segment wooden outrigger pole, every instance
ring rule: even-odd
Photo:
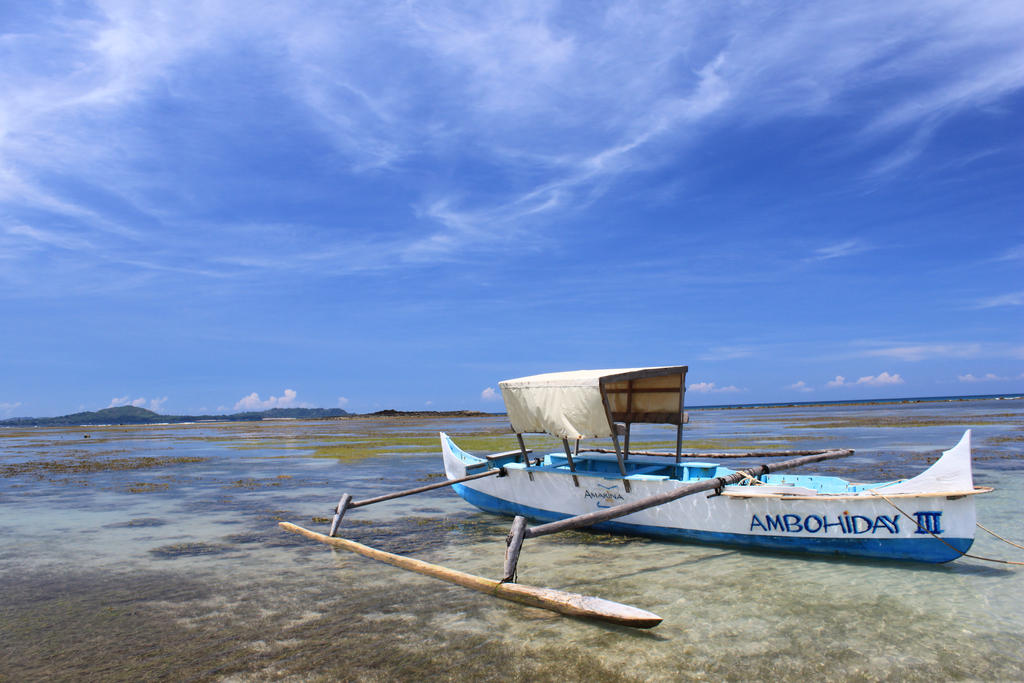
[[[743,452],[673,452],[638,450],[629,451],[631,455],[666,457],[672,457],[680,461],[682,457],[724,459],[744,459],[764,457],[788,457],[820,454],[828,451],[819,449],[802,450],[757,451]],[[592,447],[587,449],[588,452],[608,454],[616,454],[615,450],[606,448]]]
[[[333,537],[346,511],[352,509],[375,503],[381,502],[446,487],[465,482],[490,476],[505,476],[504,468],[499,468],[459,478],[383,495],[359,501],[352,501],[351,495],[347,493],[343,494],[335,509],[329,536]]]
[[[541,588],[484,578],[415,559],[379,550],[347,539],[331,537],[317,533],[287,522],[279,522],[282,528],[328,545],[360,554],[375,560],[495,596],[499,598],[572,616],[588,618],[636,628],[651,628],[661,623],[662,617],[639,608],[595,597],[546,588]]]

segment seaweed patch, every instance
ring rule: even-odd
[[[205,555],[214,555],[226,553],[232,549],[225,545],[196,542],[194,543],[181,543],[162,546],[150,549],[149,553],[159,558],[166,559],[171,559],[181,557],[189,557]]]
[[[168,523],[158,518],[137,518],[122,522],[111,523],[104,525],[103,528],[132,528],[139,527],[143,528],[164,526]]]

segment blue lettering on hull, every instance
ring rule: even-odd
[[[939,534],[943,531],[940,524],[941,512],[925,511],[913,513],[916,519],[917,529],[914,534]]]
[[[880,532],[894,535],[899,533],[899,520],[901,515],[878,515],[873,518],[862,515],[839,515],[833,523],[827,515],[812,514],[803,516],[790,513],[773,515],[752,515],[749,530],[753,531],[758,530],[766,532],[829,534],[829,529],[837,527],[843,535],[859,535]],[[919,520],[924,516],[935,515],[935,521],[930,517],[924,517],[925,522],[918,521],[919,527],[929,529],[938,527],[938,513],[915,513]],[[920,529],[915,533],[927,533]]]

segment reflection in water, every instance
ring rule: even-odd
[[[349,420],[253,424],[0,430],[0,615],[0,679],[348,679],[674,680],[681,678],[779,678],[1022,679],[1024,622],[1017,598],[1024,590],[1022,571],[967,559],[937,566],[770,554],[578,532],[526,541],[519,566],[520,581],[632,603],[666,618],[651,632],[590,623],[508,603],[323,547],[277,529],[279,519],[322,529],[341,491],[363,497],[431,482],[440,470],[436,431],[443,429],[483,450],[514,448],[501,418],[447,420]],[[824,463],[815,470],[864,480],[913,475],[957,440],[965,427],[975,427],[976,481],[998,490],[977,500],[981,523],[1021,540],[1019,502],[1024,495],[1022,401],[980,402],[691,412],[687,448],[734,449],[852,447],[859,453],[847,461]],[[481,513],[446,489],[349,512],[342,527],[348,538],[487,577],[499,575],[509,520]],[[637,448],[672,448],[675,430],[635,429]],[[972,553],[1021,560],[1020,552],[981,533]]]

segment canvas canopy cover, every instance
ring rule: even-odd
[[[615,422],[631,423],[682,424],[687,366],[666,366],[649,368],[586,370],[542,374],[499,382],[511,426],[516,433],[546,433],[563,438],[574,439],[612,436]]]

